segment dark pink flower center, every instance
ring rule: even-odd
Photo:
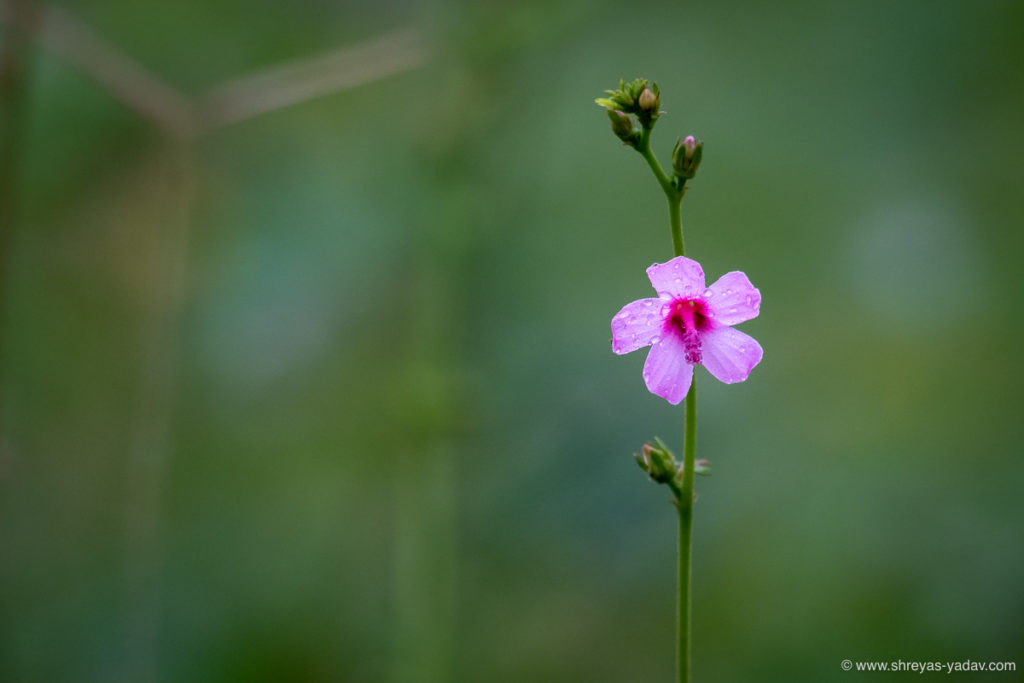
[[[692,364],[699,364],[702,360],[700,337],[699,333],[706,330],[711,326],[705,302],[700,299],[674,299],[668,306],[667,314],[664,318],[664,332],[678,335],[683,341],[686,362]]]

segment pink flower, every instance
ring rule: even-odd
[[[732,326],[758,316],[761,299],[760,293],[741,271],[728,272],[706,289],[704,272],[696,261],[680,256],[664,264],[654,264],[646,270],[651,283],[658,294],[658,298],[642,299],[626,305],[612,320],[612,350],[617,354],[625,354],[646,346],[652,346],[642,373],[649,390],[675,406],[684,399],[691,385],[694,365],[701,364],[716,378],[725,383],[734,383],[746,380],[752,369],[762,360],[763,350],[757,341]]]

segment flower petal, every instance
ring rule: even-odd
[[[628,304],[620,310],[612,320],[611,325],[612,335],[612,350],[617,354],[625,354],[651,344],[653,338],[661,334],[663,322],[660,310],[662,302],[658,299],[642,299]]]
[[[696,297],[701,295],[705,288],[705,277],[701,266],[694,260],[682,256],[674,258],[665,264],[654,264],[647,269],[647,273],[652,285],[660,296],[683,297]]]
[[[733,325],[758,317],[761,301],[761,296],[759,290],[753,286],[747,276],[742,271],[732,271],[722,276],[704,292],[704,298],[712,317],[719,323],[725,325]]]
[[[758,342],[748,335],[731,327],[721,326],[701,334],[702,363],[715,378],[729,384],[746,380],[752,370],[762,359],[763,351]]]
[[[643,374],[646,385],[651,392],[663,398],[673,405],[679,404],[685,397],[690,387],[693,375],[693,366],[685,360],[685,350],[681,340],[677,335],[667,334],[659,342],[653,343],[645,363]]]

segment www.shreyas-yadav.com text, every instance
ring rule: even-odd
[[[1015,672],[1017,668],[1015,662],[985,662],[969,660],[959,661],[906,661],[902,660],[886,661],[862,661],[854,662],[848,659],[843,659],[840,665],[843,671],[902,672],[924,673],[929,672],[940,672],[948,674],[972,672]]]

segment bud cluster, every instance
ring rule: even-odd
[[[661,176],[659,180],[668,193],[681,197],[686,189],[686,181],[695,177],[701,162],[703,151],[703,142],[689,136],[683,139],[678,139],[672,153],[672,173],[674,178],[669,184],[649,149],[650,132],[658,118],[664,112],[660,110],[660,90],[657,83],[643,79],[635,79],[628,82],[620,80],[617,90],[605,90],[607,96],[594,100],[598,105],[605,108],[614,134],[626,145],[632,147],[645,156]]]
[[[609,111],[609,115],[614,112],[626,117],[635,116],[643,128],[651,128],[661,113],[660,109],[660,90],[657,83],[650,82],[645,79],[635,79],[629,82],[621,81],[617,90],[609,90],[605,91],[608,97],[596,99],[596,103]]]

